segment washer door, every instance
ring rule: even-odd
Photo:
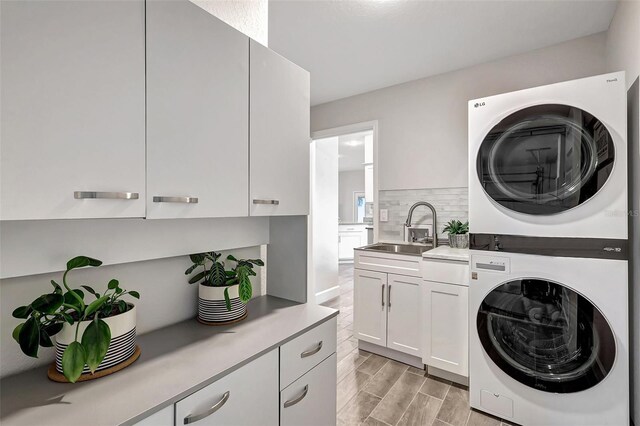
[[[497,366],[514,379],[530,387],[548,392],[561,393],[571,393],[590,388],[604,379],[613,366],[616,354],[615,338],[610,326],[599,310],[581,295],[558,283],[539,279],[519,279],[502,284],[486,296],[477,314],[477,328],[481,343],[485,351]]]
[[[611,173],[614,162],[614,147],[612,138],[604,124],[587,112],[573,106],[554,104],[546,104],[526,108],[510,115],[497,124],[484,138],[477,159],[477,171],[478,177],[487,195],[507,209],[533,215],[549,215],[565,211],[580,205],[593,196],[605,183]]]

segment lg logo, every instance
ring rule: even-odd
[[[474,105],[475,108],[481,107],[485,106],[485,102],[476,102]]]

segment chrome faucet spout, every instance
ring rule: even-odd
[[[413,213],[416,208],[420,206],[424,206],[428,207],[431,211],[432,215],[433,239],[433,248],[437,247],[437,216],[436,211],[433,205],[429,203],[424,201],[420,201],[411,206],[409,210],[405,225],[406,228],[410,228],[412,223],[412,219]]]

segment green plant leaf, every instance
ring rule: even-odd
[[[43,347],[53,347],[54,345],[50,337],[46,332],[45,329],[41,329],[40,332],[39,341],[39,345]]]
[[[119,286],[119,281],[115,279],[111,279],[108,284],[108,289],[117,289]]]
[[[97,293],[92,287],[85,285],[81,285],[81,287],[85,289],[89,293],[97,297],[100,297],[96,295],[98,294]]]
[[[201,264],[205,259],[205,255],[202,253],[198,253],[200,254],[193,254],[189,255],[191,261],[196,264]]]
[[[127,311],[127,304],[125,301],[121,300],[119,300],[118,303],[118,308],[120,313],[123,313]]]
[[[14,318],[23,319],[27,319],[32,311],[32,308],[29,306],[22,306],[17,308],[13,311],[12,315]]]
[[[214,286],[221,286],[225,285],[227,278],[226,273],[224,267],[221,263],[216,263],[212,266],[209,278],[209,282]]]
[[[239,261],[232,255],[228,255],[227,258],[227,260],[229,260],[237,262]]]
[[[73,325],[74,323],[74,321],[72,317],[66,313],[61,313],[61,314],[64,319],[69,325]]]
[[[94,301],[90,304],[89,304],[85,310],[84,314],[85,318],[87,318],[99,309],[109,298],[109,296],[102,296]]]
[[[202,271],[192,277],[188,280],[189,284],[192,284],[198,282],[204,278],[206,274],[206,272],[204,271]]]
[[[21,330],[24,324],[25,323],[21,323],[17,326],[15,327],[12,333],[12,336],[15,341],[19,344],[20,343],[19,336]]]
[[[54,292],[58,294],[62,294],[62,289],[60,285],[58,284],[53,280],[50,280],[51,283],[54,288]]]
[[[98,319],[91,322],[84,331],[82,338],[82,345],[85,349],[86,356],[85,361],[93,374],[104,358],[107,352],[111,338],[111,334],[109,326],[102,320]]]
[[[133,297],[137,299],[140,299],[140,295],[139,292],[135,291],[129,291],[128,294]]]
[[[81,375],[86,361],[86,353],[84,348],[80,342],[74,341],[64,351],[62,358],[62,368],[64,376],[69,382],[74,383]]]
[[[30,317],[22,326],[18,336],[20,347],[24,354],[31,357],[37,358],[40,336],[40,331],[39,324],[35,317]]]
[[[67,271],[74,269],[88,266],[97,267],[101,265],[102,261],[92,258],[84,256],[78,256],[73,258],[67,262]]]
[[[76,311],[81,311],[84,307],[84,293],[78,289],[73,290],[69,291],[64,294],[64,304],[68,305],[73,306]]]
[[[63,305],[64,299],[62,295],[55,293],[50,294],[46,294],[41,296],[32,302],[31,306],[34,310],[39,312],[48,314],[52,314]]]
[[[49,336],[53,336],[60,332],[61,331],[63,327],[63,323],[59,322],[54,322],[45,327],[44,330]]]
[[[192,264],[185,272],[185,275],[189,275],[190,274],[200,265],[196,264]]]
[[[224,295],[225,303],[227,310],[227,311],[231,311],[231,303],[228,291],[229,288],[227,286],[224,291]]]
[[[241,300],[245,303],[246,303],[251,299],[252,295],[252,288],[251,283],[247,277],[246,280],[241,281],[238,288],[239,292],[239,296]]]

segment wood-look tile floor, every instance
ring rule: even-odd
[[[337,425],[342,426],[358,425],[377,426],[510,426],[506,422],[478,411],[470,409],[467,388],[429,375],[422,370],[373,354],[358,349],[356,340],[353,336],[353,264],[340,265],[340,296],[323,304],[341,310],[338,317],[337,348]]]

